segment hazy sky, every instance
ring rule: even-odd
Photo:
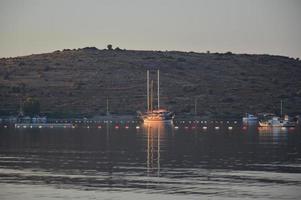
[[[172,50],[204,52],[208,50],[212,52],[222,52],[231,51],[237,53],[246,53],[286,55],[292,57],[301,57],[301,0],[80,0],[0,0],[0,57],[15,56],[46,52],[68,48],[80,48],[88,46],[95,46],[101,49],[110,43],[115,47],[130,49],[159,50]]]

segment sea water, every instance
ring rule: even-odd
[[[35,199],[123,199],[129,200],[136,199],[240,199],[301,199],[301,133],[299,128],[270,128],[260,129],[255,126],[246,127],[239,124],[209,124],[180,123],[175,125],[165,124],[116,124],[104,123],[99,125],[79,126],[70,129],[56,128],[43,128],[39,129],[23,128],[0,128],[0,200]]]

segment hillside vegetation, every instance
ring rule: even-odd
[[[110,112],[118,114],[135,114],[137,110],[145,111],[146,103],[146,69],[154,69],[151,77],[156,80],[155,69],[160,69],[161,91],[161,102],[163,106],[172,110],[179,114],[193,113],[195,99],[197,99],[197,114],[203,116],[226,117],[236,117],[241,116],[246,112],[256,113],[261,112],[278,112],[280,108],[280,100],[284,100],[284,112],[291,114],[301,113],[301,62],[297,59],[280,56],[262,55],[233,54],[229,52],[224,54],[166,51],[102,50],[91,47],[81,49],[57,51],[50,53],[11,58],[0,58],[0,115],[16,114],[19,109],[20,101],[28,97],[33,97],[39,100],[41,108],[41,112],[53,116],[69,116],[82,115],[89,116],[106,114],[106,99],[109,98]]]

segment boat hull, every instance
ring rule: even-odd
[[[173,119],[163,119],[161,120],[157,119],[159,120],[149,119],[144,119],[143,122],[146,123],[173,123]]]
[[[156,123],[156,122],[171,123],[173,120],[175,115],[174,114],[174,113],[166,111],[162,112],[154,111],[155,112],[150,112],[145,114],[141,116],[142,121],[145,123]]]
[[[174,116],[163,116],[165,117],[159,116],[150,116],[146,115],[142,117],[143,122],[147,123],[158,122],[171,123],[173,120]]]
[[[259,126],[262,127],[295,127],[295,124],[293,123],[279,123],[263,122],[259,122]]]
[[[245,116],[242,120],[244,121],[242,122],[254,122],[258,121],[258,118],[245,118]]]
[[[258,121],[258,117],[255,116],[251,114],[247,113],[246,112],[246,116],[242,118],[243,123],[256,123]]]

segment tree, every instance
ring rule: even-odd
[[[40,103],[38,99],[30,97],[29,97],[25,100],[23,109],[26,116],[27,115],[33,117],[34,115],[38,115],[40,112]]]
[[[112,50],[113,48],[111,44],[108,44],[107,47],[108,50]]]

